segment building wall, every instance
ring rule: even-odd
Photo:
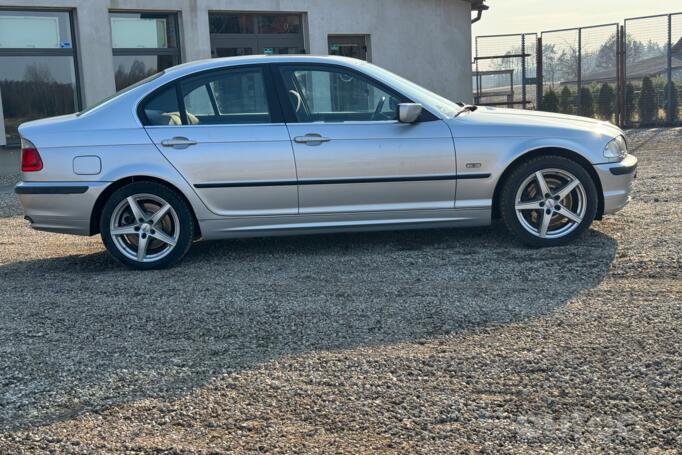
[[[82,98],[85,105],[90,105],[115,92],[109,10],[119,10],[179,12],[182,62],[210,58],[209,11],[271,12],[287,12],[304,13],[308,21],[305,30],[306,48],[310,54],[327,54],[327,35],[332,34],[370,34],[372,62],[397,73],[451,99],[471,101],[471,43],[470,2],[466,0],[0,0],[0,7],[35,8],[66,8],[75,10],[75,23]]]

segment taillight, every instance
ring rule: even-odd
[[[34,144],[27,140],[22,138],[21,168],[22,172],[32,172],[39,171],[43,169],[43,163],[40,155],[37,149]]]

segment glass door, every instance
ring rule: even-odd
[[[216,12],[209,14],[210,33],[212,56],[216,58],[258,54],[294,54],[305,53],[302,25],[303,24],[302,15],[286,13],[282,14],[245,14]]]
[[[232,57],[258,54],[258,42],[254,37],[242,36],[233,37],[217,36],[211,35],[212,58]]]
[[[370,61],[369,56],[368,47],[369,35],[328,35],[328,51],[329,55],[341,56],[359,59],[361,60]]]

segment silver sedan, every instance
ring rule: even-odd
[[[521,242],[536,247],[560,245],[576,239],[595,220],[620,209],[627,203],[638,160],[628,153],[623,131],[606,122],[547,113],[487,108],[454,103],[377,66],[353,59],[306,56],[255,56],[204,61],[178,66],[149,78],[80,113],[22,124],[22,182],[15,187],[33,229],[81,235],[100,234],[109,252],[122,263],[140,269],[168,267],[181,259],[195,240],[344,231],[487,225],[498,216]]]

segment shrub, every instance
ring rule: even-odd
[[[559,98],[555,92],[550,88],[549,91],[544,95],[542,99],[541,110],[548,112],[559,112]]]
[[[586,87],[582,87],[580,90],[580,106],[579,115],[586,117],[594,117],[594,101],[592,93],[590,89]]]
[[[678,90],[674,81],[670,81],[671,86],[672,96],[671,113],[670,120],[674,122],[679,120],[679,95]],[[666,83],[665,98],[665,106],[666,112],[668,109],[668,86]]]
[[[609,121],[611,120],[615,110],[615,92],[611,85],[607,83],[604,83],[599,90],[598,94],[597,111],[601,118]]]
[[[644,77],[642,81],[642,86],[640,96],[638,101],[638,105],[640,117],[640,125],[646,125],[651,124],[655,122],[658,116],[658,107],[656,101],[656,92],[652,80],[648,77]]]
[[[565,85],[561,93],[560,100],[559,105],[560,103],[560,111],[565,114],[569,114],[573,113],[572,105],[574,100],[574,96],[571,90]]]
[[[636,96],[635,89],[634,85],[629,81],[625,88],[625,103],[624,107],[625,123],[627,124],[631,124],[635,110],[636,106]]]

